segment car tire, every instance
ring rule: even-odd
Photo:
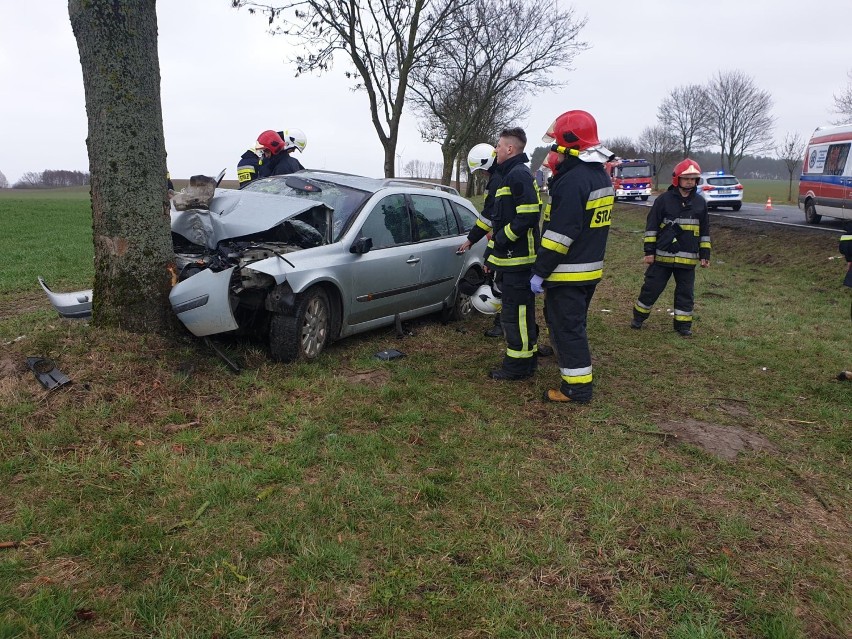
[[[448,318],[453,321],[465,321],[473,315],[474,309],[469,296],[460,292],[457,287],[455,299],[449,310],[449,314]],[[470,268],[462,278],[474,283],[482,281],[482,275],[474,268]]]
[[[641,201],[648,201],[649,197],[648,195],[642,195],[644,196],[639,196],[641,197]]]
[[[821,215],[817,214],[815,206],[813,200],[807,200],[805,206],[805,219],[808,224],[819,224],[821,220]]]
[[[740,211],[742,207],[742,205],[741,203],[737,203],[732,206],[733,211]]]
[[[270,354],[275,361],[292,362],[298,360],[308,361],[317,359],[329,343],[332,324],[331,309],[327,293],[321,287],[315,287],[296,297],[293,315],[273,314],[269,329],[269,342]]]

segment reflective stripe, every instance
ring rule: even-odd
[[[535,351],[520,351],[506,348],[506,355],[511,358],[520,359],[529,358],[535,355]]]
[[[644,234],[645,237],[652,237],[656,238],[657,235],[657,231],[653,230],[651,231],[646,231]]]
[[[488,225],[480,219],[477,219],[476,226],[482,229],[487,232],[490,232],[493,228],[489,225]]]
[[[645,237],[644,239],[644,243],[655,243],[657,238],[655,236],[651,237]]]
[[[524,204],[515,206],[517,214],[536,214],[540,212],[540,204]]]
[[[553,273],[546,278],[546,281],[553,282],[578,282],[598,280],[602,278],[602,270],[594,270],[596,271],[561,273]]]
[[[563,255],[568,253],[568,247],[564,245],[544,237],[541,242],[541,247],[555,252]]]
[[[693,225],[697,226],[701,222],[697,219],[693,218],[678,218],[674,220],[674,223],[680,224],[682,226]]]
[[[522,345],[522,352],[532,352],[529,346],[527,318],[527,307],[525,306],[519,306],[519,319],[518,323]]]
[[[528,244],[527,249],[528,255],[535,257],[536,253],[535,242],[535,237],[533,229],[528,229],[527,234],[527,242]]]
[[[508,224],[503,228],[504,232],[509,240],[513,242],[517,240],[520,237],[514,233],[511,228],[510,224]]]
[[[592,366],[573,369],[565,368],[561,368],[560,371],[561,376],[564,381],[569,384],[584,384],[593,382]]]
[[[681,224],[681,228],[686,231],[692,231],[695,236],[699,236],[700,229],[698,225],[686,224],[682,225]]]
[[[688,252],[683,251],[676,253],[666,252],[661,250],[657,250],[657,255],[661,257],[681,258],[694,259],[699,258],[698,253]]]
[[[603,198],[607,196],[614,196],[614,191],[611,186],[609,187],[605,187],[592,191],[589,196],[589,201],[595,200]]]
[[[651,310],[650,307],[646,307],[640,303],[638,300],[634,306],[634,310],[635,310],[640,313],[646,315],[650,314]]]
[[[550,221],[551,205],[550,203],[547,203],[544,209],[543,214],[543,221],[546,222]]]
[[[497,191],[496,190],[495,197],[500,197],[504,196],[511,195],[511,188],[509,187],[501,187]]]
[[[656,258],[656,262],[667,264],[671,263],[678,264],[693,265],[697,265],[699,261],[698,259],[685,258],[675,257],[664,257],[658,255]]]
[[[843,241],[852,241],[852,235],[842,235],[840,239],[841,243]]]
[[[677,315],[683,316],[687,316],[691,317],[693,312],[689,312],[677,309],[674,309],[674,313],[677,317]]]
[[[674,315],[674,320],[680,322],[690,322],[692,321],[692,317],[691,315],[687,316],[678,315]]]
[[[531,264],[535,262],[536,256],[535,254],[528,256],[513,258],[499,258],[492,254],[488,258],[488,263],[498,266],[513,266],[518,265]]]
[[[585,209],[590,210],[613,205],[614,201],[614,197],[611,195],[607,196],[596,199],[590,199],[587,201]]]
[[[710,242],[701,242],[699,246],[701,248],[711,249],[711,245]]]
[[[566,235],[557,233],[551,230],[547,230],[543,235],[543,241],[545,238],[562,245],[567,249],[574,241],[572,238]]]
[[[602,269],[603,265],[603,261],[596,261],[598,262],[575,264],[560,264],[555,268],[554,272],[572,273],[581,272],[585,272]]]
[[[701,236],[700,238],[700,242],[709,244],[711,240],[710,236]]]
[[[487,243],[487,247],[491,249],[493,249],[495,246],[493,239],[489,239]]]

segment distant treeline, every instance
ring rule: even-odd
[[[748,155],[744,155],[737,167],[736,174],[742,179],[765,179],[788,180],[789,172],[783,159]],[[696,160],[704,171],[710,172],[721,170],[722,162],[719,152],[705,151],[697,151],[690,154],[692,159]],[[797,179],[801,169],[801,163],[794,173],[794,179]],[[671,173],[671,167],[661,167]]]
[[[62,170],[45,170],[41,172],[28,172],[23,174],[19,180],[11,186],[15,189],[30,189],[53,188],[80,186],[84,186],[90,184],[90,176],[89,172]]]

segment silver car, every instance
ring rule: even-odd
[[[442,312],[445,319],[465,319],[474,311],[468,297],[458,290],[461,280],[482,281],[484,241],[462,255],[455,252],[476,220],[475,208],[453,189],[423,182],[390,179],[376,179],[323,171],[301,171],[295,174],[265,178],[239,190],[217,189],[207,209],[172,210],[172,227],[178,279],[169,296],[174,311],[189,331],[198,336],[235,332],[259,334],[267,338],[271,355],[276,361],[315,360],[333,340],[427,314]],[[66,294],[73,302],[80,297]]]

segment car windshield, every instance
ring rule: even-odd
[[[620,167],[620,177],[624,178],[628,178],[651,177],[651,168],[649,164],[648,166],[626,166]]]
[[[304,198],[316,201],[321,201],[333,210],[333,241],[337,241],[346,229],[353,215],[370,196],[369,192],[363,191],[322,180],[310,179],[310,182],[319,186],[321,190],[312,192],[288,186],[286,182],[288,175],[271,177],[255,181],[246,186],[243,190],[250,191]]]
[[[738,184],[738,179],[730,175],[725,177],[714,177],[708,178],[707,182],[711,185],[716,186],[734,186]]]

